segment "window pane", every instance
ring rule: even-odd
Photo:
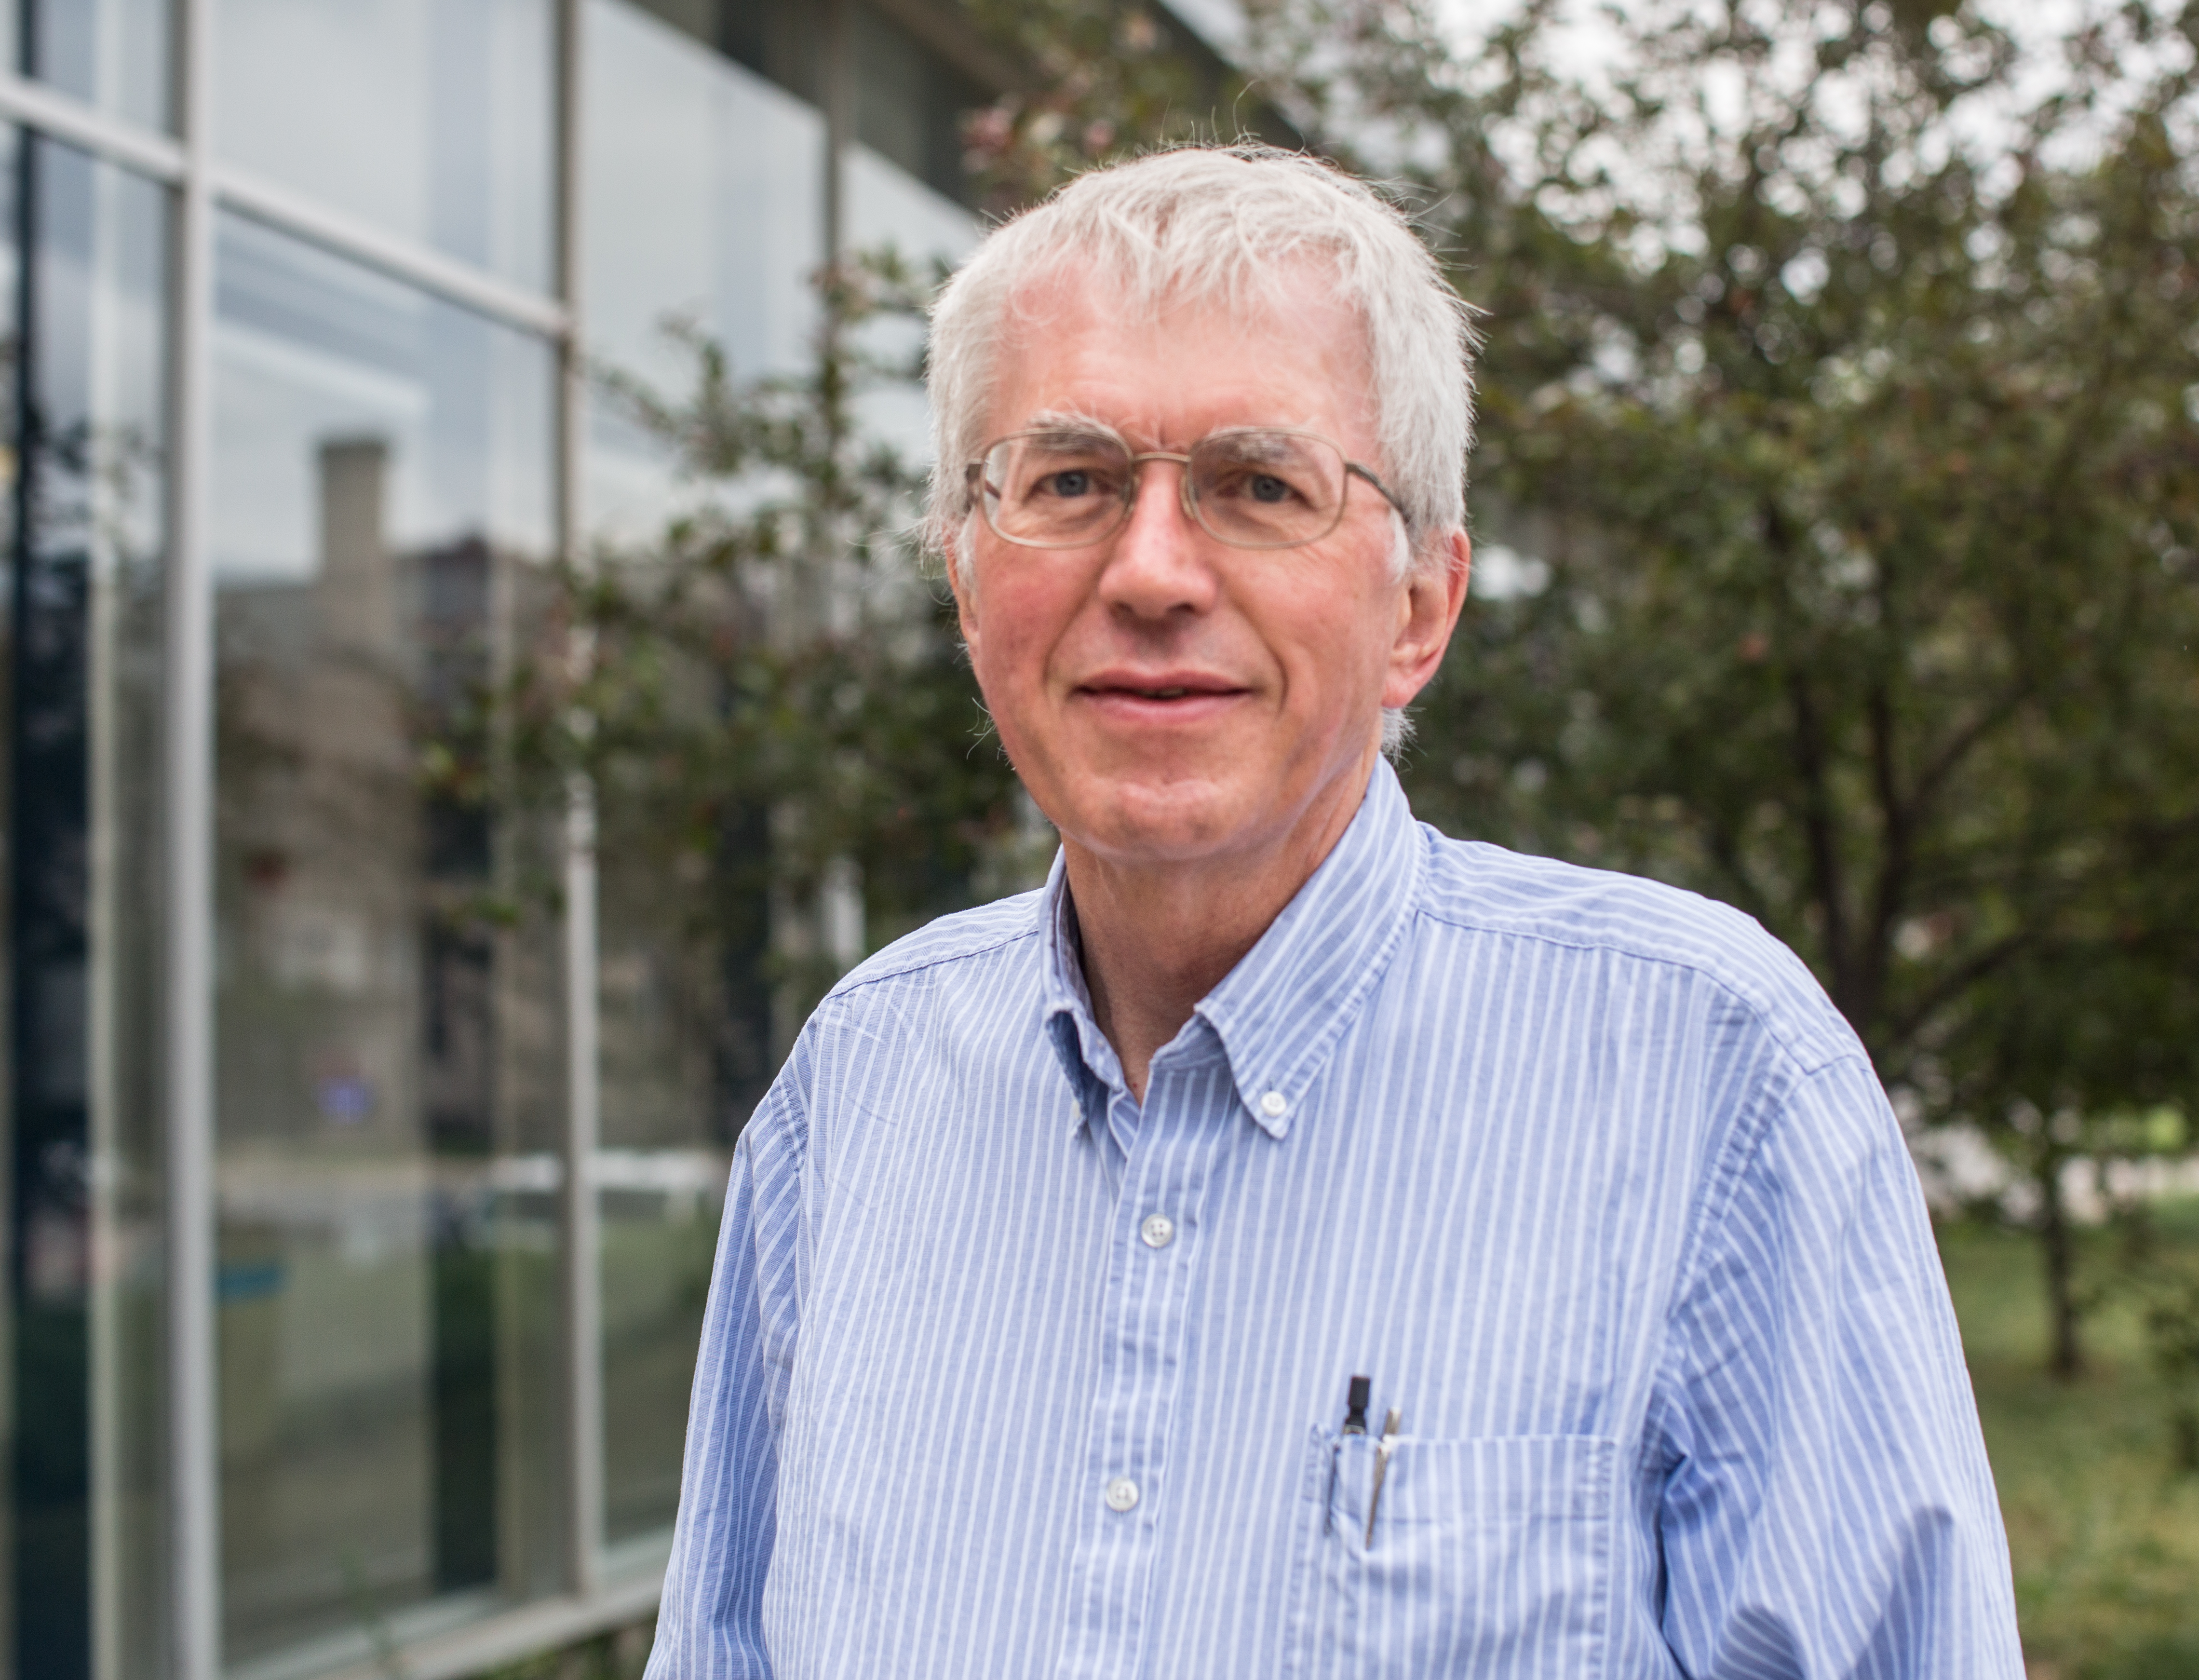
[[[714,807],[697,834],[692,792],[682,811],[642,764],[607,767],[600,802],[607,1517],[611,1539],[642,1545],[674,1514],[687,1396],[729,1147],[776,1067],[779,1050],[767,878],[772,814],[760,805]],[[662,332],[668,318],[683,318],[726,348],[736,381],[808,370],[820,314],[810,278],[822,260],[823,122],[815,110],[787,91],[808,51],[790,7],[722,8],[715,21],[756,26],[716,32],[717,45],[767,70],[774,79],[709,50],[707,9],[655,3],[650,16],[618,0],[594,0],[586,11],[588,267],[591,347],[600,359],[683,398],[697,373],[694,349]],[[587,500],[592,531],[642,564],[683,497],[695,495],[662,448],[599,400],[592,424]],[[850,245],[895,242],[911,259],[960,255],[976,236],[970,213],[866,146],[848,158]],[[865,117],[920,166],[928,156],[927,81],[895,82],[893,32],[866,25],[858,58],[870,66]],[[913,386],[865,395],[864,425],[922,454],[923,395]],[[703,722],[726,701],[721,669],[685,670],[673,689]],[[881,321],[866,330],[866,348],[913,351],[914,324]],[[859,906],[860,886],[850,875],[844,896]]]
[[[956,264],[976,246],[979,230],[974,213],[911,175],[894,160],[860,145],[852,149],[848,160],[849,245],[856,251],[890,243],[909,260],[921,264],[936,259]]]
[[[847,23],[855,93],[855,137],[952,201],[968,196],[960,121],[970,110],[987,103],[1002,90],[985,85],[891,16],[861,0],[849,0]],[[627,0],[814,106],[821,105],[828,38],[825,9],[809,0]],[[991,56],[975,26],[950,8],[932,8],[932,26],[958,35],[981,56]]]
[[[159,1046],[160,716],[162,636],[163,299],[167,201],[160,189],[50,141],[9,133],[0,171],[0,284],[9,323],[8,438],[8,610],[0,639],[7,679],[5,780],[8,1075],[3,1110],[12,1171],[5,1214],[9,1268],[5,1417],[15,1467],[4,1513],[9,1672],[63,1676],[146,1660],[160,1635]]]
[[[117,116],[164,131],[172,124],[171,26],[172,0],[28,0],[28,3],[5,7],[4,38],[14,49],[8,60],[30,75]]]
[[[674,1514],[688,1392],[732,1138],[770,1075],[770,996],[761,977],[765,914],[761,878],[744,914],[699,913],[693,877],[672,872],[657,801],[612,777],[601,790],[604,1254],[608,1531],[614,1543],[664,1531]],[[681,394],[695,377],[694,353],[663,334],[668,318],[684,317],[726,347],[738,378],[801,367],[817,317],[808,277],[822,260],[823,123],[813,108],[680,31],[615,0],[593,0],[586,11],[587,266],[592,347],[600,359]],[[592,528],[631,551],[651,543],[684,491],[665,452],[599,401],[593,415],[587,485]],[[718,843],[736,853],[761,856],[763,813],[733,820]],[[713,704],[713,674],[696,672],[685,703]]]
[[[893,20],[867,5],[855,5],[851,17],[856,88],[857,139],[950,201],[962,201],[969,194],[960,125],[964,114],[989,102],[989,90],[955,69]]]
[[[226,1650],[236,1660],[316,1637],[349,1649],[543,1590],[556,1572],[555,1198],[562,1031],[546,837],[422,780],[429,750],[456,739],[510,663],[532,651],[546,592],[554,358],[545,345],[235,219],[219,240],[213,531],[218,656],[218,1171]]]
[[[823,119],[808,105],[622,0],[590,0],[584,15],[586,278],[591,352],[599,362],[678,392],[694,376],[693,354],[664,331],[673,320],[689,322],[723,344],[739,377],[802,366],[818,318],[810,277],[823,260]],[[663,454],[600,403],[596,409],[587,483],[591,523],[598,534],[624,542],[650,538],[660,529],[676,487]]]
[[[546,289],[551,274],[554,96],[551,0],[214,0],[218,23],[216,137],[222,160],[308,193],[345,212],[529,287]]]
[[[979,233],[975,215],[866,146],[851,148],[846,160],[849,248],[856,253],[892,248],[919,271],[936,260],[954,265],[974,248]],[[929,406],[922,386],[912,383],[881,384],[862,393],[857,415],[867,434],[890,444],[912,464],[930,460]],[[860,341],[866,351],[885,360],[910,361],[922,346],[921,324],[907,318],[885,318],[867,324]]]

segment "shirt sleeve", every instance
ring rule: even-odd
[[[1712,1182],[1702,1242],[1678,1293],[1652,1424],[1665,1467],[1656,1513],[1665,1567],[1664,1635],[1684,1672],[1696,1680],[2021,1680],[2007,1545],[1948,1294],[1920,1188],[1898,1124],[1867,1062],[1856,1056],[1795,1077],[1775,1098],[1723,1184]]]
[[[800,1321],[800,1197],[806,1145],[805,1107],[801,1093],[807,1046],[801,1046],[744,1129],[736,1147],[706,1310],[691,1403],[678,1514],[646,1680],[767,1680],[772,1671],[761,1628],[762,1596],[775,1539],[777,1446]]]

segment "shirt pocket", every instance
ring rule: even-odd
[[[1379,1677],[1535,1677],[1537,1680],[1591,1680],[1604,1674],[1616,1442],[1591,1437],[1522,1437],[1455,1440],[1400,1438],[1392,1448],[1368,1542],[1377,1441],[1316,1429],[1310,1436],[1284,1673],[1292,1680],[1376,1680]]]

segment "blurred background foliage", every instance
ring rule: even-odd
[[[1997,1153],[2013,1177],[1974,1179],[1973,1220],[1946,1225],[1949,1263],[2013,1534],[2027,1641],[2040,1674],[2199,1674],[2199,1219],[2111,1164],[2190,1160],[2199,1030],[2199,4],[2083,3],[2023,32],[1971,0],[1632,0],[1585,38],[1554,0],[1531,0],[1479,35],[1429,0],[1256,0],[1236,67],[1123,0],[971,0],[973,15],[1034,73],[1030,90],[967,116],[968,166],[987,206],[1006,214],[1082,168],[1168,141],[1251,135],[1314,148],[1389,184],[1482,316],[1476,595],[1402,767],[1418,812],[1449,832],[1667,879],[1738,904],[1805,955],[1870,1050],[1922,1155],[1953,1136]],[[429,753],[429,775],[446,796],[544,804],[592,792],[604,838],[655,860],[697,943],[768,948],[782,1041],[852,953],[831,927],[831,884],[859,894],[868,948],[943,910],[1032,883],[1052,847],[989,734],[938,580],[913,540],[922,475],[861,424],[865,393],[921,377],[920,311],[936,277],[873,252],[826,270],[815,365],[799,377],[750,378],[692,335],[693,386],[667,394],[605,370],[601,389],[673,449],[698,492],[694,508],[645,552],[592,555],[563,580],[561,645],[513,674]]]
[[[1415,802],[1446,828],[1678,881],[1745,907],[1810,960],[1916,1125],[1968,1122],[2004,1146],[2031,1181],[2045,1240],[2056,1367],[2072,1374],[2082,1359],[2062,1187],[2067,1158],[2150,1147],[2126,1117],[2186,1102],[2199,1079],[2199,239],[2189,159],[2170,138],[2193,117],[2189,49],[2144,75],[2155,25],[2133,8],[2079,38],[2051,96],[2022,98],[2033,66],[2005,32],[1959,8],[1630,6],[1607,87],[1565,85],[1521,35],[1492,93],[1528,131],[1504,171],[1525,187],[1499,229],[1485,227],[1491,129],[1467,100],[1425,97],[1386,36],[1354,108],[1386,120],[1435,217],[1459,260],[1460,288],[1490,312],[1476,501],[1514,593],[1479,612],[1424,710]]]

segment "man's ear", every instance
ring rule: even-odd
[[[963,544],[965,533],[959,529],[948,534],[942,543],[947,581],[956,604],[959,624],[965,641],[974,656],[978,633],[977,610],[973,594],[967,584]]]
[[[1385,708],[1399,709],[1409,703],[1436,673],[1447,650],[1466,598],[1471,563],[1471,540],[1461,528],[1443,540],[1443,553],[1415,565],[1400,589],[1397,636],[1391,646],[1382,697]]]

